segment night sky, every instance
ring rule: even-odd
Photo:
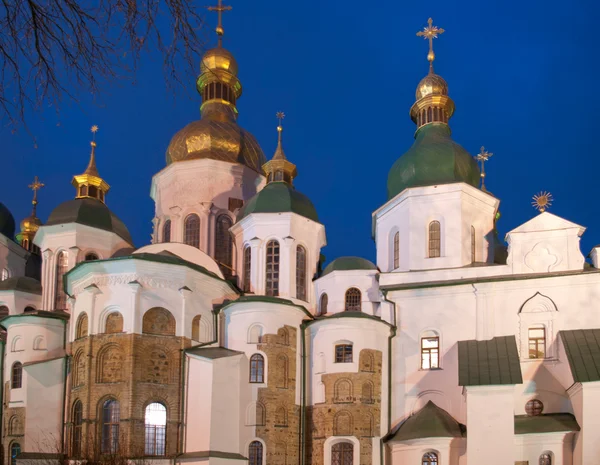
[[[233,10],[224,15],[225,45],[237,59],[244,92],[238,103],[240,125],[254,134],[269,159],[276,147],[276,111],[285,111],[284,147],[287,157],[298,166],[297,188],[311,198],[326,229],[328,245],[323,251],[329,261],[341,255],[358,255],[374,260],[376,251],[371,236],[371,213],[385,202],[387,174],[394,161],[412,145],[415,127],[408,115],[418,81],[427,74],[427,42],[415,34],[425,26],[429,16],[446,31],[435,43],[435,71],[446,79],[457,110],[450,122],[454,139],[475,155],[482,145],[495,154],[486,166],[488,189],[501,200],[501,235],[535,216],[530,197],[546,189],[556,198],[551,212],[588,228],[581,241],[584,255],[600,240],[596,173],[600,170],[598,145],[600,102],[598,87],[598,3],[591,0],[553,1],[375,1],[231,1]],[[110,85],[106,94],[93,98],[81,94],[81,106],[64,104],[58,119],[53,108],[29,116],[30,131],[37,137],[37,150],[25,130],[13,135],[8,128],[1,129],[2,165],[0,199],[13,213],[17,222],[30,212],[31,191],[26,188],[36,174],[47,186],[40,191],[39,217],[45,222],[54,206],[74,197],[71,176],[84,172],[89,156],[90,126],[99,125],[97,155],[99,173],[111,186],[106,203],[127,225],[138,247],[149,243],[154,206],[149,196],[151,177],[165,166],[165,151],[172,135],[199,116],[200,97],[195,93],[194,75],[189,77],[189,90],[174,94],[166,89],[159,55],[146,55],[135,84],[120,81]],[[216,22],[215,14],[206,14],[211,28]]]

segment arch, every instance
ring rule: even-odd
[[[171,242],[171,221],[172,220],[168,219],[164,222],[162,229],[162,241],[163,243],[167,242]]]
[[[215,260],[219,265],[226,279],[232,277],[232,268],[233,240],[229,230],[234,223],[228,214],[222,213],[216,218],[215,233]]]
[[[248,426],[264,426],[266,417],[266,410],[264,405],[260,402],[252,401],[248,406],[246,410],[246,420],[245,424]]]
[[[187,215],[184,221],[184,243],[191,246],[196,248],[200,248],[200,219],[198,215],[194,213]]]
[[[280,253],[280,248],[279,243],[275,240],[270,240],[266,246],[266,264],[265,277],[266,283],[265,287],[267,296],[279,296],[279,275]]]
[[[71,443],[71,455],[74,457],[80,457],[82,452],[83,420],[83,409],[81,400],[76,400],[73,405],[72,410],[72,420]]]
[[[78,350],[73,358],[72,369],[72,387],[75,388],[81,386],[85,383],[86,363],[86,358],[83,349]]]
[[[431,451],[426,453],[422,456],[422,465],[438,465],[438,454],[435,452]]]
[[[18,335],[13,338],[11,345],[11,352],[19,352],[24,350],[24,341],[22,337]]]
[[[56,270],[55,279],[55,287],[54,310],[62,310],[66,309],[66,295],[64,291],[64,284],[63,279],[64,275],[68,270],[68,257],[67,252],[63,250],[58,253],[56,259],[55,272]]]
[[[306,250],[303,246],[299,245],[296,248],[296,298],[305,301],[307,300],[307,254]]]
[[[97,253],[93,252],[87,252],[84,257],[84,261],[94,261],[99,259],[99,257]]]
[[[553,453],[550,451],[545,451],[540,455],[539,460],[539,465],[553,465],[554,461],[553,460]]]
[[[97,383],[114,383],[123,381],[122,373],[124,358],[121,348],[115,344],[109,344],[100,349],[97,358]]]
[[[253,354],[250,359],[250,383],[265,383],[264,374],[264,370],[265,360],[262,354]]]
[[[471,261],[473,264],[476,260],[476,237],[475,228],[472,224],[470,230],[471,237],[470,235],[471,243]]]
[[[124,323],[122,314],[117,311],[113,311],[107,315],[105,323],[105,334],[112,334],[119,333],[123,332],[123,327]]]
[[[325,386],[324,384],[321,380],[317,385],[314,397],[314,402],[315,404],[319,403],[323,403],[326,401],[325,392]]]
[[[3,316],[9,314],[9,307],[5,305],[0,305],[0,315]]]
[[[21,429],[21,423],[19,418],[18,415],[12,415],[9,420],[8,431],[8,435],[10,436],[14,436],[22,434]]]
[[[343,410],[335,414],[333,424],[333,436],[348,436],[352,435],[353,429],[353,419],[351,413],[347,411]]]
[[[151,402],[145,408],[144,420],[145,426],[145,455],[150,456],[164,456],[166,452],[166,439],[167,411],[166,406],[159,402]]]
[[[319,309],[319,314],[320,316],[325,315],[327,314],[328,308],[328,297],[327,293],[323,293],[320,298]]]
[[[31,306],[26,306],[24,310],[25,313],[31,312],[35,312],[36,311],[35,307]]]
[[[400,254],[399,247],[400,246],[399,239],[399,232],[396,232],[393,237],[393,242],[392,246],[393,252],[393,269],[395,269],[399,268],[399,252]]]
[[[164,308],[160,307],[153,307],[144,313],[142,324],[142,333],[146,334],[159,335],[174,336],[176,333],[176,324],[175,319],[171,313],[171,312]]]
[[[439,221],[435,220],[429,223],[428,230],[428,258],[436,258],[441,256],[441,226]]]
[[[246,245],[243,252],[243,292],[251,292],[251,267],[252,251],[250,246]]]
[[[120,404],[115,398],[109,398],[99,402],[100,434],[100,452],[104,454],[113,454],[119,451],[120,410]]]
[[[354,465],[354,444],[350,442],[344,441],[333,444],[331,451],[332,460],[331,464],[342,465]]]
[[[1,282],[10,278],[10,272],[7,268],[3,268],[1,272],[0,279]]]
[[[17,442],[13,442],[10,447],[10,451],[11,465],[16,465],[17,461],[17,457],[21,452],[21,447],[19,443]]]
[[[374,403],[374,384],[370,381],[368,380],[363,383],[362,388],[361,402],[365,404],[370,404]]]
[[[278,329],[277,333],[279,341],[280,344],[284,345],[289,346],[289,332],[287,328],[283,327]]]
[[[87,314],[83,311],[78,317],[76,325],[76,330],[75,339],[79,339],[88,336],[88,319]]]
[[[326,370],[326,363],[325,354],[322,352],[318,354],[315,367],[315,372],[318,373],[324,373]]]
[[[11,370],[11,389],[18,389],[22,387],[22,363],[17,361],[13,363]]]
[[[374,357],[372,353],[367,350],[369,349],[363,349],[359,355],[359,368],[361,372],[375,372],[375,366]]]
[[[337,380],[334,384],[334,403],[352,403],[354,399],[353,398],[353,385],[351,380],[347,378],[343,378]]]
[[[288,389],[289,367],[289,361],[287,356],[281,353],[277,358],[276,362],[277,374],[277,388]]]
[[[200,328],[202,318],[201,315],[197,315],[193,318],[192,323],[192,339],[195,341],[200,341],[200,332],[201,326]]]
[[[273,422],[274,426],[287,426],[287,411],[284,405],[278,406],[275,410],[274,414],[274,418]]]
[[[262,442],[255,440],[250,443],[248,449],[248,456],[249,458],[248,465],[263,465],[264,457],[264,450]]]
[[[264,330],[262,325],[258,324],[254,324],[249,327],[247,341],[249,343],[257,344],[262,342],[262,338]]]
[[[537,291],[533,296],[526,300],[522,305],[518,313],[522,314],[527,313],[557,312],[558,312],[556,305],[553,300]]]
[[[373,413],[370,411],[366,413],[365,418],[365,425],[363,434],[367,437],[371,437],[375,436],[375,419]]]
[[[274,444],[272,456],[273,456],[273,465],[287,465],[287,445],[283,442],[278,442]]]
[[[156,345],[146,348],[146,351],[149,355],[145,361],[144,373],[143,378],[144,382],[156,384],[161,384],[165,385],[171,383],[173,379],[172,371],[173,365],[167,352],[162,346]]]
[[[361,292],[358,288],[352,287],[347,290],[345,294],[345,311],[361,311],[361,304],[362,296]]]

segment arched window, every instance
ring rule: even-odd
[[[541,359],[545,358],[546,348],[546,336],[545,327],[541,326],[536,327],[532,327],[528,329],[529,359]]]
[[[279,242],[272,240],[268,242],[266,249],[266,296],[279,296],[279,274],[280,252]]]
[[[105,328],[105,333],[108,334],[120,333],[123,332],[123,318],[120,312],[116,311],[109,314],[106,319]]]
[[[247,342],[250,343],[256,344],[262,342],[263,327],[259,324],[253,324],[249,329]]]
[[[525,408],[526,414],[529,416],[538,416],[542,414],[544,407],[543,403],[539,400],[538,399],[534,399],[527,402]]]
[[[170,221],[169,219],[164,222],[162,230],[162,241],[163,243],[170,242],[171,240],[171,219]]]
[[[13,436],[21,434],[21,429],[19,417],[17,415],[13,415],[10,419],[9,421],[8,430],[8,434],[9,436]]]
[[[277,426],[281,427],[283,426],[287,426],[287,414],[286,410],[284,406],[280,406],[275,410],[274,421],[274,425]]]
[[[427,121],[428,123],[432,122],[432,109],[433,108],[429,107],[427,109]]]
[[[288,388],[289,366],[288,358],[283,354],[278,356],[277,361],[277,376],[278,374],[277,387],[279,388],[286,389]]]
[[[78,339],[85,337],[88,335],[88,318],[86,313],[82,313],[78,318],[76,326],[76,333],[75,338]]]
[[[243,292],[251,292],[251,246],[245,246],[243,254],[243,269],[244,273],[243,276]]]
[[[9,312],[9,307],[4,305],[0,305],[0,316],[3,316],[8,314]]]
[[[440,225],[439,221],[432,221],[429,225],[429,235],[428,233],[429,250],[428,257],[432,258],[441,257],[441,232]]]
[[[11,457],[11,465],[16,465],[16,460],[17,456],[21,453],[21,447],[19,443],[13,442],[10,449]]]
[[[3,281],[9,278],[10,276],[9,270],[7,268],[3,268],[1,272],[0,281]]]
[[[14,389],[18,389],[22,387],[22,364],[19,362],[15,362],[12,367],[11,374],[11,388]]]
[[[550,453],[545,453],[541,455],[539,459],[539,465],[552,465],[552,457]]]
[[[74,457],[80,457],[82,449],[82,438],[83,416],[82,405],[81,401],[77,400],[73,405],[72,416],[72,425],[71,448],[71,455]]]
[[[393,268],[396,269],[399,267],[399,232],[396,232],[394,236],[393,243]]]
[[[201,326],[200,328],[201,319],[201,315],[197,315],[193,318],[192,323],[192,340],[196,341],[200,341],[200,332]]]
[[[80,386],[84,384],[85,378],[85,367],[86,357],[82,348],[73,356],[72,369],[72,387],[75,388]]]
[[[474,226],[471,226],[471,260],[473,264],[476,260],[476,243],[475,230]]]
[[[429,452],[425,454],[424,453],[422,460],[422,465],[438,465],[438,457],[436,453],[434,452]]]
[[[319,311],[319,315],[323,315],[327,314],[328,300],[328,295],[324,292],[321,296],[320,300]]]
[[[56,261],[56,269],[55,292],[55,309],[59,309],[62,310],[66,308],[66,295],[64,291],[63,284],[63,278],[64,274],[68,271],[68,256],[65,251],[61,251],[57,256]]]
[[[31,306],[27,306],[26,308],[25,306],[24,312],[35,312],[36,310],[35,308]]]
[[[250,383],[264,383],[264,357],[260,354],[255,354],[251,356],[250,363]]]
[[[332,465],[353,465],[354,451],[354,447],[352,443],[348,442],[339,442],[334,444],[332,448]]]
[[[174,336],[176,333],[176,322],[170,311],[160,307],[155,307],[150,309],[143,315],[142,328],[142,333],[146,334],[163,335]]]
[[[166,407],[160,403],[155,402],[148,405],[145,410],[145,455],[156,456],[161,456],[165,455],[166,434],[167,414]]]
[[[226,214],[222,214],[217,217],[216,223],[215,244],[215,259],[219,265],[226,279],[232,277],[232,251],[233,241],[229,230],[233,224],[231,218]]]
[[[102,404],[101,413],[101,453],[105,454],[116,453],[119,449],[119,437],[120,415],[120,406],[118,401],[114,399],[108,399]]]
[[[185,218],[184,233],[184,243],[192,246],[198,248],[200,247],[200,218],[195,214],[190,214]]]
[[[263,446],[261,442],[257,441],[250,442],[248,454],[249,456],[249,465],[263,465]]]
[[[359,289],[355,288],[351,288],[346,291],[345,298],[345,311],[361,311],[361,293]]]
[[[439,368],[439,337],[432,330],[421,336],[421,369],[427,370],[430,369],[435,369]]]
[[[307,275],[306,262],[306,249],[302,246],[297,246],[296,251],[296,298],[302,300],[306,301],[306,288],[307,280],[306,273]]]
[[[89,252],[91,253],[87,253],[84,258],[85,261],[91,261],[98,260],[99,258],[97,254],[93,252]]]
[[[372,404],[374,401],[373,394],[374,396],[374,388],[373,383],[369,381],[365,381],[362,386],[362,391],[361,402],[367,404]]]

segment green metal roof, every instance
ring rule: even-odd
[[[392,198],[407,188],[413,187],[464,182],[476,187],[480,184],[480,171],[476,161],[466,150],[451,138],[451,132],[447,124],[434,124],[423,125],[415,134],[415,141],[411,148],[396,161],[389,172],[387,181],[388,199]]]
[[[312,314],[307,310],[304,306],[296,304],[290,300],[278,297],[258,295],[245,295],[240,297],[235,300],[226,301],[219,307],[215,308],[215,312],[218,313],[231,306],[238,303],[253,302],[272,303],[281,305],[285,305],[297,308],[298,309],[305,313],[308,317],[313,318]]]
[[[571,372],[575,382],[583,382],[600,381],[600,329],[582,329],[580,330],[560,331],[560,334],[570,366]]]
[[[306,324],[312,324],[317,322],[331,320],[331,319],[348,318],[359,318],[372,320],[377,322],[382,323],[390,327],[394,327],[393,325],[377,316],[370,315],[366,313],[359,311],[343,311],[335,313],[322,315],[316,318],[312,321],[311,321]]]
[[[0,326],[6,329],[13,319],[17,320],[32,318],[38,318],[55,319],[60,320],[65,322],[70,319],[70,314],[61,310],[48,311],[42,310],[37,310],[35,311],[30,311],[23,313],[19,314],[7,315],[1,318],[0,319]]]
[[[52,211],[46,224],[47,226],[60,224],[77,223],[108,231],[113,232],[130,244],[134,244],[127,228],[121,220],[113,213],[108,208],[104,203],[96,199],[88,198],[80,198],[67,201],[59,205]]]
[[[275,213],[292,212],[305,217],[319,223],[318,216],[315,207],[308,197],[298,191],[292,186],[284,182],[270,182],[259,192],[245,203],[239,212],[237,218],[238,221],[253,213]]]
[[[37,280],[33,278],[27,277],[13,277],[0,282],[0,291],[4,291],[8,290],[15,291],[19,291],[38,295],[42,295],[42,288],[41,283]]]
[[[0,201],[0,233],[10,239],[14,239],[15,229],[15,221],[13,216],[9,209],[2,203]]]
[[[210,359],[216,359],[235,356],[240,355],[245,353],[243,352],[229,349],[222,347],[193,347],[185,350],[185,352],[195,355]]]
[[[352,256],[346,256],[344,257],[340,257],[334,260],[326,266],[321,276],[324,276],[334,271],[363,270],[377,270],[377,266],[369,260],[360,257]]]
[[[542,433],[559,432],[580,431],[580,427],[572,414],[568,413],[552,413],[534,416],[522,415],[515,416],[514,425],[515,434],[527,434]]]
[[[459,386],[502,385],[520,384],[523,382],[521,373],[519,356],[515,336],[503,336],[483,341],[471,340],[458,342],[459,368]]]
[[[444,437],[457,438],[466,437],[466,427],[458,422],[447,412],[439,407],[430,400],[423,408],[406,419],[400,426],[397,431],[387,438],[385,442],[392,441],[400,442],[415,439],[425,438]]]

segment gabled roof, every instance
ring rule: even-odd
[[[471,340],[458,342],[459,368],[459,386],[500,385],[520,384],[523,382],[521,373],[519,356],[515,336],[505,336],[483,341]]]
[[[579,329],[581,330],[560,331],[561,340],[562,340],[569,363],[572,375],[575,382],[583,382],[600,381],[600,329]]]
[[[535,217],[507,233],[507,234],[536,232],[556,230],[573,229],[579,229],[578,235],[582,235],[586,228],[580,225],[574,223],[548,212],[543,212]]]
[[[466,427],[458,422],[447,412],[439,407],[430,400],[423,408],[406,419],[400,426],[397,431],[387,438],[386,441],[391,441],[400,442],[414,439],[440,437],[458,438],[462,437],[466,437]]]
[[[561,432],[580,431],[580,427],[572,414],[568,413],[552,413],[534,416],[520,415],[515,416],[514,425],[514,430],[515,434],[529,434],[540,433]]]

